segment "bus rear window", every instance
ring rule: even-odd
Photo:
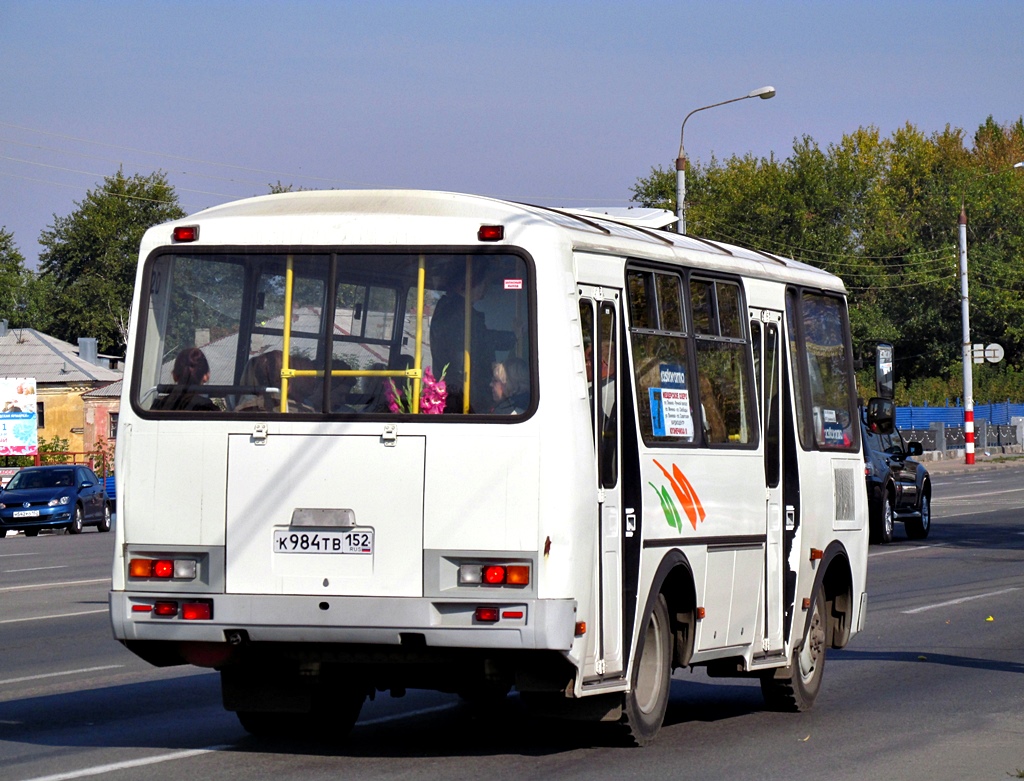
[[[172,417],[195,413],[205,416],[465,414],[523,416],[535,406],[536,384],[531,358],[529,269],[524,258],[512,254],[166,253],[150,259],[147,296],[143,298],[132,399],[140,412]]]

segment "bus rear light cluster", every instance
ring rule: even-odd
[[[197,570],[196,561],[192,559],[131,559],[129,563],[129,578],[144,579],[165,579],[192,580],[196,578]]]
[[[529,565],[511,564],[462,564],[459,568],[459,585],[468,585],[501,586],[501,585],[526,586],[530,585],[530,569]]]
[[[160,618],[173,618],[179,616],[184,620],[212,620],[213,614],[213,605],[212,600],[189,601],[180,603],[175,600],[157,600],[150,604],[133,604],[132,613],[147,613]]]

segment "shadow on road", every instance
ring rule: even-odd
[[[829,650],[829,660],[861,662],[890,661],[949,666],[990,671],[1024,674],[1024,662],[1005,662],[996,660],[926,652],[900,651],[860,651],[844,649],[842,650]]]
[[[52,747],[106,747],[174,750],[224,744],[232,751],[331,756],[429,758],[434,757],[512,755],[539,757],[589,748],[625,746],[621,730],[613,725],[542,719],[530,714],[515,694],[482,710],[451,699],[451,707],[434,707],[417,714],[412,702],[406,715],[399,709],[393,717],[356,725],[350,736],[334,745],[290,739],[268,740],[249,737],[232,714],[222,710],[217,674],[203,673],[192,676],[0,702],[0,741]],[[669,726],[698,722],[714,722],[740,717],[765,710],[758,685],[711,684],[674,679],[665,725]]]

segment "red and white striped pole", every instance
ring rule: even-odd
[[[967,217],[963,203],[959,219],[960,268],[962,325],[963,398],[965,450],[965,463],[972,466],[975,462],[974,416],[973,407],[973,363],[972,346],[970,338],[967,260]]]

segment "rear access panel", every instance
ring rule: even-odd
[[[423,500],[425,437],[401,436],[389,447],[377,436],[295,436],[272,434],[262,440],[243,434],[229,436],[226,523],[226,592],[250,594],[386,596],[422,596]]]

